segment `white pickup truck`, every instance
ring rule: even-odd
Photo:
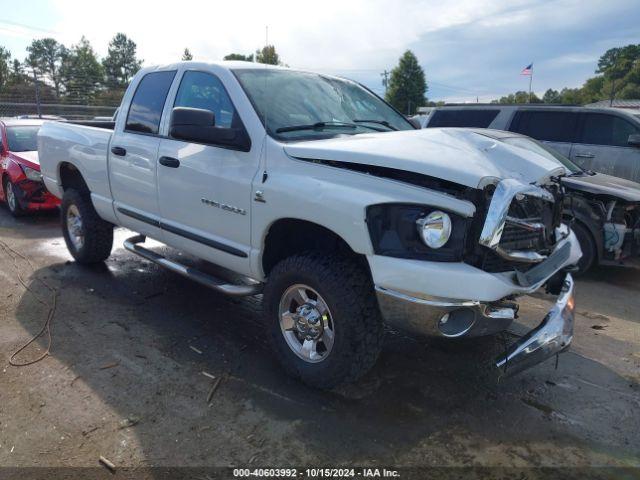
[[[228,295],[263,295],[265,321],[272,348],[287,371],[311,385],[325,388],[356,379],[372,367],[381,349],[385,322],[396,327],[452,339],[494,334],[506,330],[518,314],[517,298],[545,286],[558,297],[556,305],[534,330],[520,339],[495,362],[501,373],[518,372],[567,348],[573,336],[574,285],[569,270],[582,255],[576,237],[561,221],[562,188],[556,177],[565,173],[561,165],[535,153],[504,143],[491,134],[460,129],[418,129],[384,101],[356,82],[318,74],[241,62],[204,63],[186,62],[143,69],[135,76],[124,97],[115,122],[101,125],[48,122],[40,129],[38,145],[42,171],[47,188],[62,200],[62,228],[69,251],[79,263],[102,262],[111,254],[114,224],[139,233],[125,242],[124,248]],[[232,282],[180,264],[144,247],[146,236],[231,271],[237,279]]]

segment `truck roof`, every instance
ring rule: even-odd
[[[304,72],[318,74],[327,77],[350,81],[353,82],[353,80],[347,78],[329,74],[317,72],[308,69],[300,68],[291,68],[287,66],[274,65],[243,61],[224,61],[201,62],[197,61],[183,61],[146,67],[140,70],[137,75],[144,74],[155,71],[170,70],[174,70],[180,68],[190,68],[194,69],[203,68],[207,68],[213,66],[219,67],[229,71],[238,70],[262,70],[300,72]]]

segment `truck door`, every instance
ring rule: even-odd
[[[259,167],[258,148],[244,147],[212,142],[197,142],[174,139],[167,125],[168,135],[160,142],[158,166],[159,202],[162,216],[163,239],[165,243],[238,272],[249,273],[251,186]],[[172,108],[181,107],[195,108],[214,112],[214,126],[223,129],[234,129],[247,136],[243,122],[220,78],[211,72],[187,70],[182,75]]]
[[[622,116],[606,113],[583,113],[582,118],[579,139],[573,147],[571,155],[573,161],[584,168],[618,177],[625,178],[640,183],[640,148],[629,145],[629,135],[640,134],[640,129]]]
[[[144,75],[138,84],[127,111],[121,111],[110,143],[109,160],[109,176],[116,215],[121,225],[159,240],[161,236],[159,225],[160,215],[157,193],[157,157],[160,141],[159,132],[162,115],[168,92],[176,74],[176,70],[151,72]]]

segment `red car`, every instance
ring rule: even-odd
[[[47,191],[42,180],[38,158],[37,145],[37,133],[43,120],[0,119],[0,176],[1,180],[0,199],[5,201],[11,213],[15,216],[19,216],[28,212],[55,209],[60,205],[59,200]]]

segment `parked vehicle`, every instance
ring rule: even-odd
[[[230,296],[263,294],[265,322],[272,348],[287,372],[313,386],[328,387],[358,378],[373,365],[382,347],[383,322],[413,331],[450,338],[473,337],[502,332],[514,321],[518,308],[515,298],[545,286],[559,298],[541,324],[496,360],[496,367],[506,374],[518,372],[567,348],[573,333],[574,283],[568,270],[581,257],[577,237],[561,221],[562,189],[555,177],[565,173],[564,168],[548,158],[469,131],[440,129],[420,130],[373,93],[353,82],[329,76],[243,62],[203,63],[187,62],[140,70],[125,93],[113,130],[78,124],[47,122],[39,132],[39,149],[46,184],[62,201],[62,229],[69,251],[79,263],[103,262],[111,253],[114,223],[140,233],[125,242],[126,249]],[[182,265],[142,246],[147,236],[227,269],[244,278],[233,282]]]
[[[570,193],[565,200],[564,214],[566,221],[572,221],[572,228],[579,239],[583,255],[579,265],[580,272],[584,273],[595,265],[617,265],[636,264],[640,254],[640,183],[586,169],[598,165],[585,162],[575,163],[583,157],[584,145],[564,141],[563,133],[578,128],[580,138],[599,136],[604,139],[605,133],[596,133],[590,129],[597,125],[614,128],[613,138],[628,138],[629,143],[633,144],[635,132],[640,132],[640,120],[637,127],[632,126],[634,114],[606,109],[587,109],[576,107],[547,107],[485,105],[473,106],[440,107],[429,117],[427,128],[456,127],[492,128],[527,134],[541,140],[541,145],[514,134],[503,136],[506,141],[539,151],[543,144],[552,149],[551,154],[566,167],[568,175],[561,180]],[[604,152],[607,148],[618,161],[609,164],[613,173],[625,174],[625,165],[632,165],[640,171],[640,148],[615,146],[593,146],[592,150]],[[626,124],[624,134],[618,127]],[[593,120],[594,115],[601,119],[597,121]],[[497,133],[486,133],[494,136],[501,135]],[[636,178],[635,174],[626,176]],[[623,155],[622,151],[630,151]]]
[[[11,213],[15,216],[19,216],[29,212],[40,210],[55,209],[60,204],[59,199],[49,193],[43,183],[38,159],[37,144],[37,133],[42,123],[40,120],[0,119],[0,177],[1,181],[0,200],[5,201]]]
[[[640,182],[640,113],[621,109],[556,106],[478,104],[464,106],[438,107],[428,118],[426,128],[439,127],[463,127],[486,128],[510,131],[523,134],[545,143],[584,169],[598,172],[630,180],[636,182]]]

